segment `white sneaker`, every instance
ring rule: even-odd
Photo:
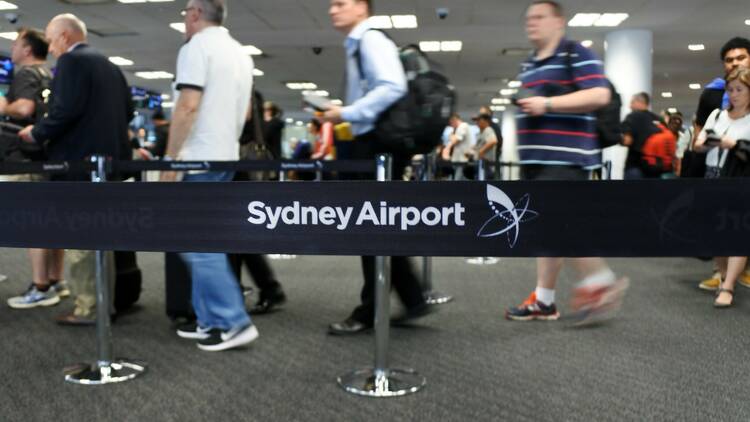
[[[178,336],[182,338],[189,339],[202,340],[208,338],[210,330],[206,328],[200,326],[195,322],[192,322],[180,325],[176,331]]]
[[[42,306],[52,306],[59,303],[60,299],[55,290],[50,288],[45,292],[39,291],[33,283],[26,292],[19,296],[10,298],[6,301],[10,307],[16,309],[27,309]]]
[[[211,329],[207,338],[198,341],[197,347],[205,351],[221,351],[246,345],[258,338],[259,334],[257,329],[252,323],[246,326],[234,328],[228,331],[224,331],[217,329]]]

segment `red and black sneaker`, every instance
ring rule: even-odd
[[[509,320],[522,321],[540,320],[547,321],[559,320],[560,314],[557,310],[555,304],[546,305],[541,302],[537,301],[535,292],[532,292],[526,300],[520,305],[516,307],[508,308],[505,313],[505,318]]]
[[[579,287],[575,288],[571,305],[573,312],[572,316],[577,325],[586,325],[605,321],[611,319],[621,307],[625,293],[629,286],[629,280],[626,276],[618,279],[613,283],[608,285],[588,287]]]

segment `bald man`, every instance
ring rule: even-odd
[[[127,134],[128,125],[134,113],[130,93],[123,73],[104,56],[88,45],[86,25],[73,14],[62,14],[52,19],[46,29],[45,36],[49,44],[49,52],[57,59],[56,72],[52,84],[47,116],[36,124],[25,128],[19,134],[24,141],[45,144],[50,161],[81,161],[93,155],[103,155],[116,159],[127,159],[130,155]],[[95,256],[93,251],[70,251],[66,257],[70,260],[71,284],[76,297],[74,310],[57,318],[58,323],[72,325],[92,325],[95,321]],[[90,180],[83,173],[58,176],[55,180],[80,181]],[[109,280],[113,282],[114,260],[112,254],[108,253]]]

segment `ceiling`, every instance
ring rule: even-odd
[[[566,0],[565,5],[570,15],[580,12],[625,12],[631,15],[618,29],[650,29],[654,34],[654,110],[676,107],[688,113],[695,111],[699,92],[688,89],[690,83],[706,83],[723,72],[717,53],[724,42],[735,35],[750,37],[750,26],[744,25],[750,14],[747,0],[724,0],[713,2],[702,0]],[[375,0],[376,14],[417,14],[420,28],[388,31],[398,44],[406,44],[426,40],[463,40],[463,51],[459,53],[433,53],[429,56],[440,64],[459,92],[460,111],[472,114],[480,105],[487,104],[516,74],[521,56],[502,55],[503,49],[528,47],[523,28],[523,16],[528,0]],[[275,101],[292,117],[303,118],[299,93],[289,90],[282,82],[293,80],[309,80],[337,97],[343,80],[343,36],[332,29],[327,14],[328,0],[229,0],[229,18],[226,25],[237,40],[244,44],[252,44],[263,50],[264,55],[255,57],[256,66],[266,74],[256,79],[256,85],[266,98]],[[148,81],[133,76],[136,70],[162,70],[174,73],[176,54],[182,43],[182,35],[167,26],[172,22],[180,22],[179,10],[185,6],[186,0],[180,1],[137,4],[122,4],[113,0],[98,4],[73,5],[61,0],[9,0],[19,6],[20,18],[16,26],[2,20],[1,31],[12,31],[18,25],[44,27],[49,19],[58,13],[71,12],[82,18],[93,32],[116,34],[112,36],[90,35],[90,43],[108,56],[122,56],[134,61],[136,65],[122,68],[130,83],[170,94],[170,81]],[[594,49],[603,55],[603,39],[612,28],[569,28],[569,38],[594,40]],[[451,12],[445,20],[437,19],[436,7],[447,7]],[[706,51],[690,52],[686,46],[696,43],[706,44]],[[10,41],[0,40],[0,50],[10,50]],[[664,99],[658,94],[663,91],[673,92],[673,99]],[[313,47],[322,47],[320,54],[313,53]]]

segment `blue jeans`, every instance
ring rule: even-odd
[[[180,253],[181,257],[188,267],[192,278],[192,302],[199,325],[205,328],[214,328],[225,330],[248,325],[251,321],[245,308],[244,298],[240,289],[238,281],[230,267],[226,254],[216,253]],[[231,181],[233,177],[233,172],[211,172],[196,174],[186,174],[183,182],[222,182]]]

